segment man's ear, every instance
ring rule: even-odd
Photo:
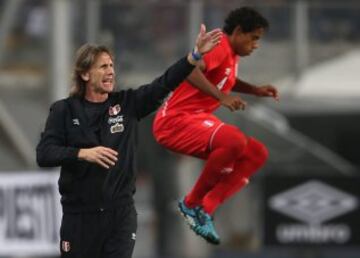
[[[81,78],[85,81],[89,81],[89,74],[87,71],[86,73],[82,73],[81,76]]]
[[[243,31],[240,25],[239,25],[237,26],[236,26],[233,32],[235,33],[233,34],[242,34],[243,32]]]

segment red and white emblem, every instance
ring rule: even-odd
[[[110,116],[114,116],[118,114],[121,110],[121,108],[119,104],[118,104],[114,106],[110,106],[109,109],[109,114]]]
[[[71,248],[70,246],[70,242],[68,241],[62,241],[61,244],[61,248],[63,252],[69,252]]]
[[[210,120],[204,120],[202,124],[202,126],[209,128],[213,126],[214,126],[215,122],[214,124],[214,121]]]

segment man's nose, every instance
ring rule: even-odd
[[[107,74],[113,74],[114,72],[114,68],[112,67],[108,67],[107,72]]]

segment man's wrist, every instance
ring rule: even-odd
[[[78,150],[77,157],[79,160],[85,160],[85,149],[82,148]]]
[[[221,103],[227,96],[227,95],[221,91],[219,90],[218,91],[217,98]]]
[[[258,86],[252,86],[252,89],[253,95],[258,96],[260,95],[260,91]]]
[[[200,61],[202,59],[202,55],[199,51],[197,47],[196,47],[194,48],[193,49],[191,53],[192,57],[195,61]]]

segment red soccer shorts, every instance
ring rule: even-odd
[[[197,157],[202,158],[206,158],[209,150],[211,150],[211,143],[214,136],[224,123],[217,117],[210,113],[188,114],[162,116],[161,112],[158,112],[155,118],[153,126],[153,133],[157,142],[172,151]]]

